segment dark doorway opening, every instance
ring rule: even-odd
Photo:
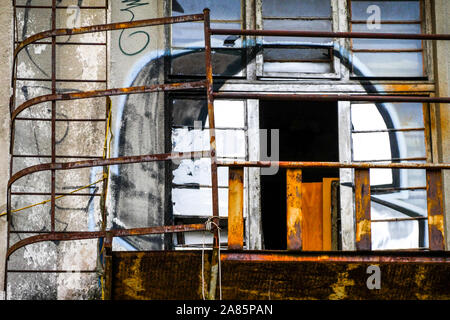
[[[279,160],[286,161],[339,161],[338,136],[338,119],[337,102],[328,102],[324,103],[299,101],[261,101],[260,102],[260,129],[279,129]],[[265,249],[286,250],[286,170],[280,168],[276,175],[261,175],[261,196],[262,224]],[[321,182],[324,177],[332,178],[339,177],[339,169],[321,168],[319,169],[304,169],[302,173],[302,182]],[[270,157],[270,142],[268,142],[268,154]],[[270,133],[266,136],[270,138]]]

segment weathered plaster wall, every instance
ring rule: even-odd
[[[152,226],[171,224],[166,218],[165,177],[165,162],[147,163],[117,166],[111,167],[111,191],[108,205],[110,214],[109,221],[114,227],[125,228]],[[165,120],[164,94],[158,93],[126,95],[113,98],[113,125],[114,141],[112,155],[117,156],[165,153]],[[163,35],[168,26],[153,26],[112,32],[110,42],[110,68],[109,87],[140,86],[164,82],[164,69],[165,39]],[[116,22],[155,18],[165,16],[164,1],[111,1],[110,5],[111,13],[111,22]],[[114,249],[162,249],[164,245],[164,235],[129,237],[125,239],[114,239]]]
[[[96,273],[8,273],[8,299],[90,299],[99,297],[99,292]],[[86,270],[96,270],[97,240],[80,241],[45,242],[28,246],[20,249],[9,258],[9,269]],[[90,46],[58,45],[56,49],[56,79],[103,80],[106,76],[106,47],[97,45]],[[104,122],[71,122],[57,121],[56,126],[56,155],[101,156],[103,151]],[[56,200],[55,231],[83,231],[99,229],[99,197],[71,196]],[[50,155],[51,125],[50,121],[18,121],[16,124],[14,154],[35,154],[45,156]],[[31,45],[18,54],[18,77],[35,78],[51,78],[51,49],[49,45]],[[105,116],[105,98],[99,98],[57,103],[56,116],[61,119],[72,118],[101,118]],[[13,229],[48,231],[50,227],[50,203],[13,213],[11,221]],[[39,32],[51,29],[49,9],[22,9],[17,12],[19,41]],[[61,28],[91,25],[105,23],[105,12],[100,10],[79,10],[73,9],[57,9],[56,27]],[[56,173],[56,192],[69,192],[99,179],[102,173],[98,170],[82,169]],[[14,184],[13,191],[50,192],[50,172],[43,172],[24,177]],[[51,83],[47,81],[17,81],[17,105],[33,97],[51,93]],[[105,83],[56,82],[56,93],[85,91],[106,88]],[[2,88],[2,119],[6,124],[4,137],[6,142],[9,134],[9,118],[8,104],[10,93],[9,79],[5,79]],[[9,75],[11,71],[11,62],[13,45],[11,33],[6,33],[2,49],[6,55],[1,64],[2,74]],[[58,42],[105,42],[105,35],[99,33],[57,38]],[[49,118],[51,114],[51,103],[43,103],[24,111],[21,116]],[[16,209],[48,199],[47,196],[16,196],[12,198],[12,209]],[[13,165],[13,173],[33,165],[49,162],[49,158],[17,158]],[[2,25],[12,26],[12,12],[9,1],[5,1],[1,10]],[[4,182],[10,178],[6,158],[1,173]],[[26,234],[12,234],[11,244],[30,235]],[[84,0],[76,3],[87,6],[97,4],[98,1]],[[8,146],[2,144],[2,157],[8,157]],[[6,184],[2,184],[1,198],[6,196]],[[58,158],[57,161],[74,161],[78,159]],[[99,192],[98,184],[91,192]],[[29,0],[26,4],[37,4]]]

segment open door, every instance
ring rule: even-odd
[[[294,161],[339,161],[338,138],[338,115],[336,102],[328,102],[324,103],[297,101],[260,101],[260,128],[265,129],[279,129],[279,160]],[[303,218],[301,229],[302,245],[302,250],[312,250],[316,251],[337,249],[337,242],[332,231],[336,219],[331,213],[336,204],[332,205],[332,182],[338,180],[340,170],[331,168],[305,168],[301,173],[302,214]],[[264,249],[287,250],[287,234],[286,215],[287,207],[286,170],[280,168],[276,175],[261,175],[261,202]],[[334,196],[333,200],[339,198]]]

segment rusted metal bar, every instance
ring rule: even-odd
[[[86,119],[78,118],[70,118],[58,119],[58,118],[54,120],[58,122],[105,122],[108,120],[101,118]],[[32,118],[16,117],[15,120],[18,121],[52,121],[52,119],[48,118]]]
[[[102,46],[106,46],[107,44],[103,42],[60,42],[56,41],[56,45],[77,45],[83,46],[81,45],[94,46],[100,45]],[[49,45],[52,43],[49,41],[37,41],[39,42],[34,42],[33,45]],[[19,44],[21,42],[19,41],[15,41],[15,44]]]
[[[8,272],[11,273],[95,273],[98,271],[94,270],[30,270],[24,269],[20,270],[16,269],[9,269]]]
[[[51,115],[51,162],[54,163],[56,162],[56,120],[56,102],[54,99],[52,102]],[[55,231],[55,222],[56,200],[55,191],[56,193],[56,171],[52,169],[51,174],[51,231]],[[51,79],[52,95],[56,94],[56,37],[52,35],[51,56]],[[56,30],[56,0],[52,0],[52,11],[51,20],[52,30]]]
[[[212,192],[212,202],[213,220],[216,225],[218,225],[219,208],[218,203],[218,189],[217,166],[216,144],[215,127],[214,105],[213,88],[213,73],[212,66],[211,43],[210,20],[210,13],[209,9],[204,9],[203,13],[204,23],[205,56],[206,84],[206,90],[208,111],[209,127],[210,138],[211,168]],[[214,247],[219,247],[219,242],[218,229],[214,227]]]
[[[24,110],[34,105],[45,102],[52,101],[84,99],[109,96],[134,94],[154,92],[178,90],[201,89],[206,87],[205,81],[194,81],[196,82],[191,82],[167,84],[161,84],[144,86],[140,86],[124,88],[114,88],[110,89],[68,93],[60,94],[52,94],[40,96],[28,100],[16,108],[11,115],[11,119],[13,120]]]
[[[274,100],[285,100],[308,101],[321,101],[325,102],[346,101],[359,101],[382,102],[410,102],[443,103],[450,103],[450,97],[425,97],[421,96],[381,95],[341,94],[281,94],[265,93],[221,92],[214,92],[214,98],[221,99],[251,99]]]
[[[10,188],[13,183],[20,178],[26,175],[37,172],[51,170],[67,170],[111,165],[124,164],[158,161],[164,161],[178,159],[193,159],[209,157],[210,153],[209,151],[198,151],[196,152],[183,152],[172,154],[172,153],[129,156],[105,159],[87,160],[74,162],[56,163],[49,163],[41,164],[29,167],[15,173],[8,181],[8,188]]]
[[[50,9],[54,8],[52,6],[36,5],[16,5],[15,8],[32,9]],[[91,10],[93,9],[98,10],[100,9],[107,10],[108,8],[104,6],[80,6],[77,8],[82,9],[87,9]],[[56,9],[66,9],[71,8],[73,7],[67,6],[57,6]]]
[[[204,231],[206,230],[205,224],[192,224],[188,225],[181,225],[161,226],[126,229],[116,229],[105,231],[77,232],[53,232],[45,234],[42,234],[26,238],[17,242],[8,249],[5,257],[9,257],[15,251],[24,246],[35,243],[47,241],[64,241],[77,240],[101,238],[107,237],[109,233],[113,237],[133,236],[154,234],[173,233],[181,232]]]
[[[427,170],[426,176],[427,184],[427,198],[428,218],[429,250],[445,250],[444,225],[444,216],[443,195],[442,174],[442,170]]]
[[[111,300],[112,296],[112,279],[113,275],[112,264],[112,234],[108,231],[104,241],[104,249],[105,251],[103,276],[102,291],[103,292],[102,297],[103,300]]]
[[[228,248],[242,250],[244,242],[244,226],[243,207],[244,199],[243,195],[244,189],[244,172],[243,168],[231,168],[229,171],[228,203]]]
[[[236,29],[211,29],[211,35],[229,35],[252,36],[271,36],[292,37],[337,38],[353,38],[376,39],[401,39],[432,40],[450,40],[450,34],[417,34],[395,33],[379,33],[357,32],[339,32],[317,31],[298,31],[276,30],[252,30],[248,29],[246,30]]]
[[[429,219],[426,217],[409,217],[407,218],[397,218],[381,219],[371,220],[371,222],[392,222],[409,221],[413,221]]]
[[[117,30],[152,26],[167,24],[171,24],[187,22],[202,21],[204,18],[203,14],[194,14],[192,15],[188,15],[169,17],[150,19],[132,21],[97,25],[76,28],[54,29],[38,33],[22,41],[14,50],[14,59],[16,58],[18,53],[26,46],[39,40],[52,37],[83,34],[88,33]]]
[[[355,206],[356,228],[356,249],[360,251],[363,250],[371,250],[371,217],[370,210],[371,206],[370,195],[370,178],[369,169],[356,169],[355,172]]]
[[[428,159],[425,157],[413,157],[409,158],[394,158],[388,159],[370,160],[355,160],[353,161],[357,163],[360,162],[364,162],[368,163],[375,162],[380,162],[399,161],[425,161]]]
[[[106,80],[90,79],[58,79],[60,78],[54,80],[57,82],[66,82],[85,83],[104,83],[108,82]],[[46,82],[50,82],[52,81],[51,77],[50,79],[44,78],[30,78],[16,77],[18,78],[14,78],[14,80],[21,81],[33,81]]]
[[[15,120],[22,111],[30,107],[37,104],[50,101],[69,100],[83,99],[119,95],[123,95],[165,91],[196,89],[201,89],[206,87],[206,81],[197,81],[195,82],[191,82],[167,84],[160,84],[154,85],[123,88],[118,88],[80,92],[45,95],[33,98],[25,102],[13,110],[11,114],[11,122],[10,153],[13,153],[14,144]]]
[[[373,130],[352,130],[352,133],[358,134],[363,133],[372,133],[391,132],[402,132],[419,131],[423,131],[426,129],[423,127],[419,128],[393,128],[389,129]]]
[[[39,192],[11,192],[11,195],[22,196],[22,195],[35,196],[46,196],[51,195],[51,193]],[[66,193],[56,192],[55,195],[57,196],[61,195],[66,196],[100,196],[100,194],[96,193]]]
[[[68,159],[72,158],[89,159],[99,159],[103,158],[100,156],[80,155],[54,155],[55,158],[64,158]],[[17,158],[53,158],[53,155],[19,155],[15,154],[11,156]]]
[[[266,167],[277,166],[281,168],[323,168],[335,168],[374,169],[450,169],[450,163],[437,163],[439,164],[431,163],[357,163],[323,162],[301,161],[232,161],[220,160],[217,162],[218,166],[229,167]]]
[[[287,210],[286,214],[287,234],[287,250],[302,250],[302,222],[303,218],[302,211],[302,169],[286,169],[287,186]]]
[[[394,262],[411,263],[428,263],[432,264],[436,263],[440,264],[442,263],[446,264],[450,263],[450,254],[446,252],[436,255],[431,252],[404,251],[390,250],[392,251],[375,252],[375,251],[360,253],[362,252],[313,252],[309,251],[295,252],[289,252],[253,251],[239,252],[225,251],[221,253],[221,261],[238,261],[281,262],[338,262],[357,263],[361,262],[376,263],[390,263]]]

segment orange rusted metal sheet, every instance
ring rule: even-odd
[[[243,186],[244,173],[243,168],[229,168],[229,186],[228,190],[229,194],[228,199],[228,249],[243,249],[244,235],[243,200],[244,202],[243,194],[244,184]]]
[[[308,251],[319,251],[323,250],[323,189],[321,181],[316,183],[302,183],[302,211],[303,215],[302,230],[302,234],[303,250]]]
[[[331,186],[333,181],[339,181],[339,178],[323,178],[323,226],[322,230],[323,240],[323,250],[328,251],[332,250],[332,220],[331,216],[332,216],[331,212],[332,202],[331,193],[332,189]]]
[[[286,169],[287,181],[287,250],[302,250],[302,220],[303,216],[302,211],[302,173],[301,169]]]
[[[429,243],[429,248],[432,250],[445,250],[444,227],[444,215],[443,200],[442,177],[442,170],[427,170],[427,197],[428,219]]]
[[[370,180],[369,169],[355,169],[355,205],[356,227],[356,250],[371,250],[371,223],[370,204],[371,206],[370,197]]]
[[[221,288],[223,300],[286,299],[356,299],[403,300],[450,299],[450,252],[347,252],[259,251],[240,251],[228,250],[221,253],[221,283],[216,288],[216,297]],[[185,300],[202,299],[202,272],[205,286],[205,293],[209,290],[211,251],[206,251],[204,258],[205,265],[202,271],[202,252],[198,250],[178,251],[125,252],[112,252],[112,272],[111,291],[112,299],[118,300],[133,299],[178,299]],[[367,272],[369,266],[375,266],[380,268],[380,289],[369,289],[367,282],[371,274]]]

